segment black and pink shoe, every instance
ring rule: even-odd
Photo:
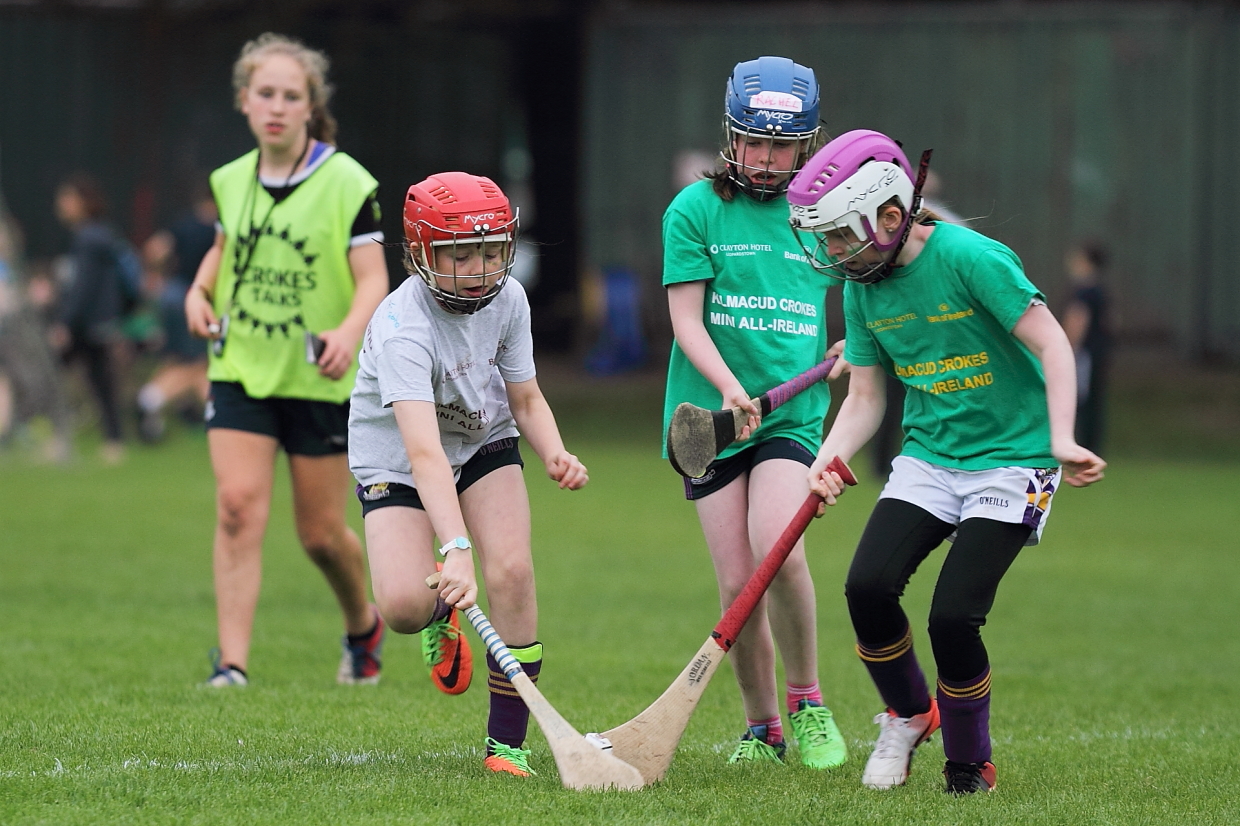
[[[342,656],[336,681],[340,684],[365,685],[373,685],[379,682],[381,663],[380,655],[383,644],[386,627],[376,607],[373,611],[376,622],[374,629],[367,635],[359,639],[346,635],[342,640]]]

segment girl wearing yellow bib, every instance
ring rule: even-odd
[[[211,393],[206,412],[209,445],[217,492],[217,519],[213,555],[220,645],[208,686],[246,685],[249,648],[260,583],[262,543],[269,513],[276,453],[282,446],[289,457],[297,532],[303,548],[327,578],[344,615],[345,632],[339,683],[377,683],[383,626],[367,595],[361,542],[345,523],[350,477],[347,461],[348,400],[356,370],[355,358],[366,322],[388,289],[374,178],[356,162],[333,147],[335,122],[327,108],[326,56],[286,37],[267,33],[245,45],[233,69],[237,108],[245,115],[258,148],[212,173],[211,184],[220,217],[215,243],[202,261],[185,303],[190,332],[209,341]]]

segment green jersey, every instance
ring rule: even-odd
[[[229,321],[223,353],[210,357],[209,378],[214,381],[240,382],[252,398],[283,397],[340,403],[349,399],[356,371],[356,361],[339,381],[320,376],[318,367],[306,360],[305,333],[335,329],[351,308],[355,285],[348,261],[352,225],[364,203],[377,190],[377,181],[351,157],[336,151],[277,203],[257,179],[257,149],[212,172],[211,182],[225,238],[220,270],[214,295],[214,312]]]
[[[663,220],[664,286],[695,281],[706,281],[702,317],[705,327],[726,363],[752,398],[812,367],[823,359],[827,345],[824,309],[829,279],[812,270],[789,224],[785,197],[762,203],[741,195],[726,203],[713,192],[710,181],[699,181],[683,189],[668,207]],[[820,444],[830,399],[828,386],[821,381],[767,415],[751,440],[733,444],[719,455],[722,459],[758,442],[779,438],[793,439],[814,452]],[[676,342],[672,344],[665,401],[664,434],[677,404],[686,401],[703,408],[718,409],[723,405],[720,392],[698,372]]]
[[[1039,361],[1011,332],[1032,302],[1045,299],[1025,275],[1018,257],[1002,244],[956,224],[938,223],[917,258],[877,284],[845,284],[846,360],[857,366],[880,365],[907,387],[903,418],[905,434],[902,453],[946,468],[980,470],[1009,466],[1055,467],[1058,463],[1051,454],[1045,382]]]

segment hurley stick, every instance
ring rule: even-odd
[[[699,478],[705,473],[710,463],[726,448],[739,438],[742,429],[747,422],[748,414],[740,407],[723,410],[708,410],[683,401],[675,410],[667,434],[667,453],[674,468],[685,477]],[[832,357],[753,400],[764,417],[792,398],[828,375],[837,359]]]
[[[823,500],[817,494],[811,493],[705,642],[681,673],[658,699],[636,717],[601,735],[611,742],[613,754],[640,772],[644,785],[649,785],[663,778],[671,763],[676,748],[691,716],[707,685],[798,540],[814,516]],[[857,480],[845,463],[836,456],[826,468],[838,474],[846,485],[855,485]]]
[[[513,685],[544,733],[554,758],[564,787],[577,790],[614,788],[624,790],[640,789],[645,785],[641,773],[611,752],[593,744],[574,729],[545,698],[526,674],[479,607],[475,605],[464,612],[505,675]],[[427,578],[427,587],[438,588],[441,574],[436,573]]]

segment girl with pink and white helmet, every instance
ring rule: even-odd
[[[847,577],[846,594],[859,654],[888,709],[874,719],[881,731],[861,781],[870,788],[886,789],[905,783],[915,749],[942,725],[947,793],[989,791],[996,785],[989,730],[991,665],[980,634],[1002,578],[1023,546],[1038,544],[1059,482],[1082,488],[1102,478],[1105,461],[1073,440],[1075,385],[1073,354],[1067,337],[1010,248],[965,227],[942,222],[920,208],[920,189],[930,157],[924,153],[917,179],[898,143],[878,132],[856,129],[829,142],[794,178],[788,190],[792,224],[813,267],[845,282],[846,360],[852,364],[848,395],[809,472],[811,488],[825,494],[825,466],[833,455],[849,460],[877,430],[885,407],[884,370],[905,383],[904,444],[858,546]],[[937,696],[932,696],[914,654],[911,627],[899,601],[914,570],[946,539],[952,542],[939,575],[928,622],[937,673]]]

